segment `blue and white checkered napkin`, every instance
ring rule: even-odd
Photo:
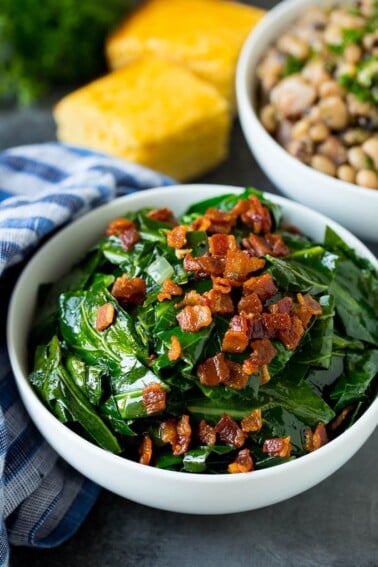
[[[172,184],[168,178],[140,166],[89,151],[54,143],[15,148],[0,153],[0,298],[3,324],[6,311],[6,290],[12,289],[18,264],[29,257],[42,240],[58,227],[117,196],[151,187]],[[80,475],[59,458],[33,426],[20,401],[10,367],[5,345],[4,332],[0,333],[0,567],[9,564],[9,544],[40,547],[56,547],[75,533],[92,507],[99,492],[98,487]]]

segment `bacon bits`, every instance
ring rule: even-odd
[[[243,365],[243,369],[246,373],[251,374],[256,374],[259,368],[269,364],[277,353],[277,352],[273,345],[269,339],[264,338],[258,340],[252,341],[251,345],[252,349],[252,353],[249,358],[244,361]]]
[[[215,233],[229,234],[236,222],[235,216],[230,212],[225,211],[215,208],[208,208],[204,216],[209,222],[210,220],[210,224],[206,230],[210,233],[214,234]]]
[[[143,393],[143,403],[146,409],[147,415],[159,413],[165,410],[166,406],[166,392],[160,384],[156,383],[152,383],[144,388]]]
[[[139,463],[143,464],[144,465],[149,465],[152,457],[152,442],[151,438],[147,435],[144,435],[141,444],[139,448]]]
[[[208,238],[209,248],[209,252],[214,256],[225,256],[229,250],[236,251],[238,247],[236,240],[234,235],[219,234],[215,234]]]
[[[210,309],[208,306],[196,305],[192,306],[188,305],[181,310],[176,316],[178,322],[180,327],[183,331],[190,332],[198,332],[201,328],[209,326],[212,322],[212,314]]]
[[[248,209],[241,213],[241,220],[248,226],[252,229],[254,233],[265,233],[270,231],[272,227],[272,223],[270,213],[267,207],[263,206],[257,196],[251,195],[249,198],[249,205]]]
[[[249,256],[246,252],[239,250],[228,250],[227,254],[223,276],[229,279],[239,281],[245,281],[248,275],[263,268],[266,260]]]
[[[223,338],[222,345],[222,351],[232,353],[240,353],[245,351],[249,343],[250,331],[250,326],[249,321],[245,313],[243,312],[239,315],[235,315],[230,322],[230,329],[227,330]]]
[[[208,424],[206,422],[203,418],[199,423],[198,432],[198,436],[202,444],[209,446],[211,446],[215,445],[216,441],[216,433],[215,428]]]
[[[95,326],[97,331],[102,331],[109,327],[113,323],[115,315],[115,310],[113,304],[107,303],[100,306],[97,311],[96,322]]]
[[[168,357],[170,361],[175,361],[179,359],[181,357],[182,353],[182,348],[180,343],[177,337],[172,335],[171,340],[171,345],[168,351]]]
[[[290,325],[287,329],[278,331],[277,336],[288,350],[294,350],[299,343],[304,333],[304,329],[303,325],[301,321],[298,317],[294,316],[295,317],[290,318]]]
[[[249,375],[245,372],[244,372],[242,364],[230,360],[226,360],[227,365],[229,369],[229,376],[224,383],[227,386],[236,389],[241,389],[245,388],[247,384],[249,379]]]
[[[191,439],[192,431],[189,420],[189,416],[184,414],[177,423],[175,419],[169,419],[161,423],[160,430],[160,435],[163,442],[170,443],[172,447],[172,451],[175,456],[179,456],[187,452]]]
[[[116,298],[122,307],[141,305],[144,303],[146,292],[146,283],[141,277],[130,278],[130,280],[126,274],[121,275],[123,276],[117,278],[114,283],[111,291],[112,295]]]
[[[260,408],[254,410],[249,414],[242,419],[241,424],[242,430],[245,432],[254,432],[259,431],[262,427],[262,413]]]
[[[187,243],[186,233],[190,230],[188,226],[184,225],[179,225],[174,228],[167,233],[167,242],[168,246],[175,249],[179,249],[184,248]]]
[[[210,291],[204,293],[200,301],[208,305],[211,310],[212,314],[227,315],[232,315],[234,312],[234,305],[231,296],[223,293],[212,288]]]
[[[277,456],[278,457],[290,457],[292,448],[290,435],[284,438],[273,438],[265,440],[263,446],[263,452],[268,454],[273,457]]]
[[[254,467],[253,459],[248,448],[246,448],[239,451],[236,458],[234,462],[230,463],[228,466],[228,472],[232,474],[239,473],[244,473],[252,471]]]
[[[311,452],[318,449],[322,446],[328,443],[328,437],[326,429],[323,423],[319,422],[316,427],[314,432],[310,429],[305,430],[304,435],[305,439],[304,446],[305,450]]]
[[[157,298],[159,302],[172,299],[173,296],[179,296],[183,294],[183,291],[181,287],[170,279],[168,278],[163,282],[162,291],[158,294]]]
[[[263,303],[278,293],[278,289],[269,273],[261,275],[249,278],[243,285],[243,295],[247,295],[253,292],[255,292]]]
[[[109,224],[106,233],[108,236],[117,235],[119,236],[122,245],[124,249],[128,251],[132,249],[139,240],[140,236],[138,231],[134,222],[126,218],[119,218],[121,219],[116,219]]]
[[[177,456],[181,455],[187,452],[190,443],[192,431],[191,428],[188,415],[183,415],[180,419],[177,424],[176,431],[177,437],[173,449],[173,454]]]
[[[236,421],[226,414],[218,421],[215,427],[216,432],[219,436],[222,441],[237,448],[241,448],[244,443],[246,438],[246,434],[239,426]]]
[[[216,386],[228,380],[230,375],[230,371],[227,363],[223,354],[224,353],[219,353],[213,357],[209,358],[202,363],[198,365],[197,370],[197,375],[201,383],[208,386]]]
[[[154,209],[150,211],[147,215],[148,218],[168,224],[172,225],[176,225],[177,223],[174,216],[172,211],[168,208],[163,208],[159,209]]]
[[[240,314],[243,310],[247,314],[258,314],[262,312],[263,308],[262,303],[257,293],[253,292],[247,295],[242,296],[238,303],[238,311]]]

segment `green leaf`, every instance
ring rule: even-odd
[[[318,395],[313,390],[304,379],[297,381],[290,377],[278,375],[262,387],[260,391],[266,405],[269,405],[272,401],[286,409],[289,412],[293,414],[306,423],[311,426],[315,425],[319,422],[328,423],[335,417],[335,413],[325,401]]]
[[[336,383],[331,395],[331,399],[336,400],[335,411],[339,411],[350,404],[362,399],[366,399],[366,392],[372,382],[377,375],[378,371],[378,349],[372,349],[360,354],[354,353],[346,356],[345,372]]]
[[[50,403],[52,399],[57,399],[64,400],[64,404],[72,416],[74,420],[78,422],[92,439],[102,448],[115,453],[120,453],[121,449],[116,438],[84,396],[63,365],[60,345],[57,337],[53,337],[49,344],[43,350],[39,349],[35,367],[33,372],[30,376],[30,381],[44,400],[54,410],[54,406]]]
[[[317,316],[315,321],[307,335],[299,352],[295,357],[295,362],[301,364],[328,369],[331,362],[333,348],[334,324],[334,316],[335,312],[334,307],[335,304],[333,296],[325,295],[319,298],[319,302],[322,307],[322,314]]]

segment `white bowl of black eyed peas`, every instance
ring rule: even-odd
[[[241,52],[237,68],[236,83],[239,117],[246,140],[260,166],[276,186],[286,195],[330,216],[364,239],[378,242],[378,6],[375,0],[331,3],[313,0],[286,0],[270,11],[248,37]]]

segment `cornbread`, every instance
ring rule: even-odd
[[[109,66],[113,69],[120,68],[144,54],[153,53],[186,66],[198,76],[210,82],[229,101],[231,110],[235,110],[235,100],[234,81],[236,64],[240,49],[247,35],[264,14],[264,10],[234,2],[223,0],[149,0],[141,5],[130,17],[126,18],[107,40],[106,53]]]
[[[54,108],[54,116],[58,127],[57,136],[61,141],[103,151],[158,170],[180,181],[195,178],[218,164],[226,157],[231,119],[227,102],[214,87],[197,77],[181,66],[150,55],[137,60],[124,67],[105,76],[64,97]]]

